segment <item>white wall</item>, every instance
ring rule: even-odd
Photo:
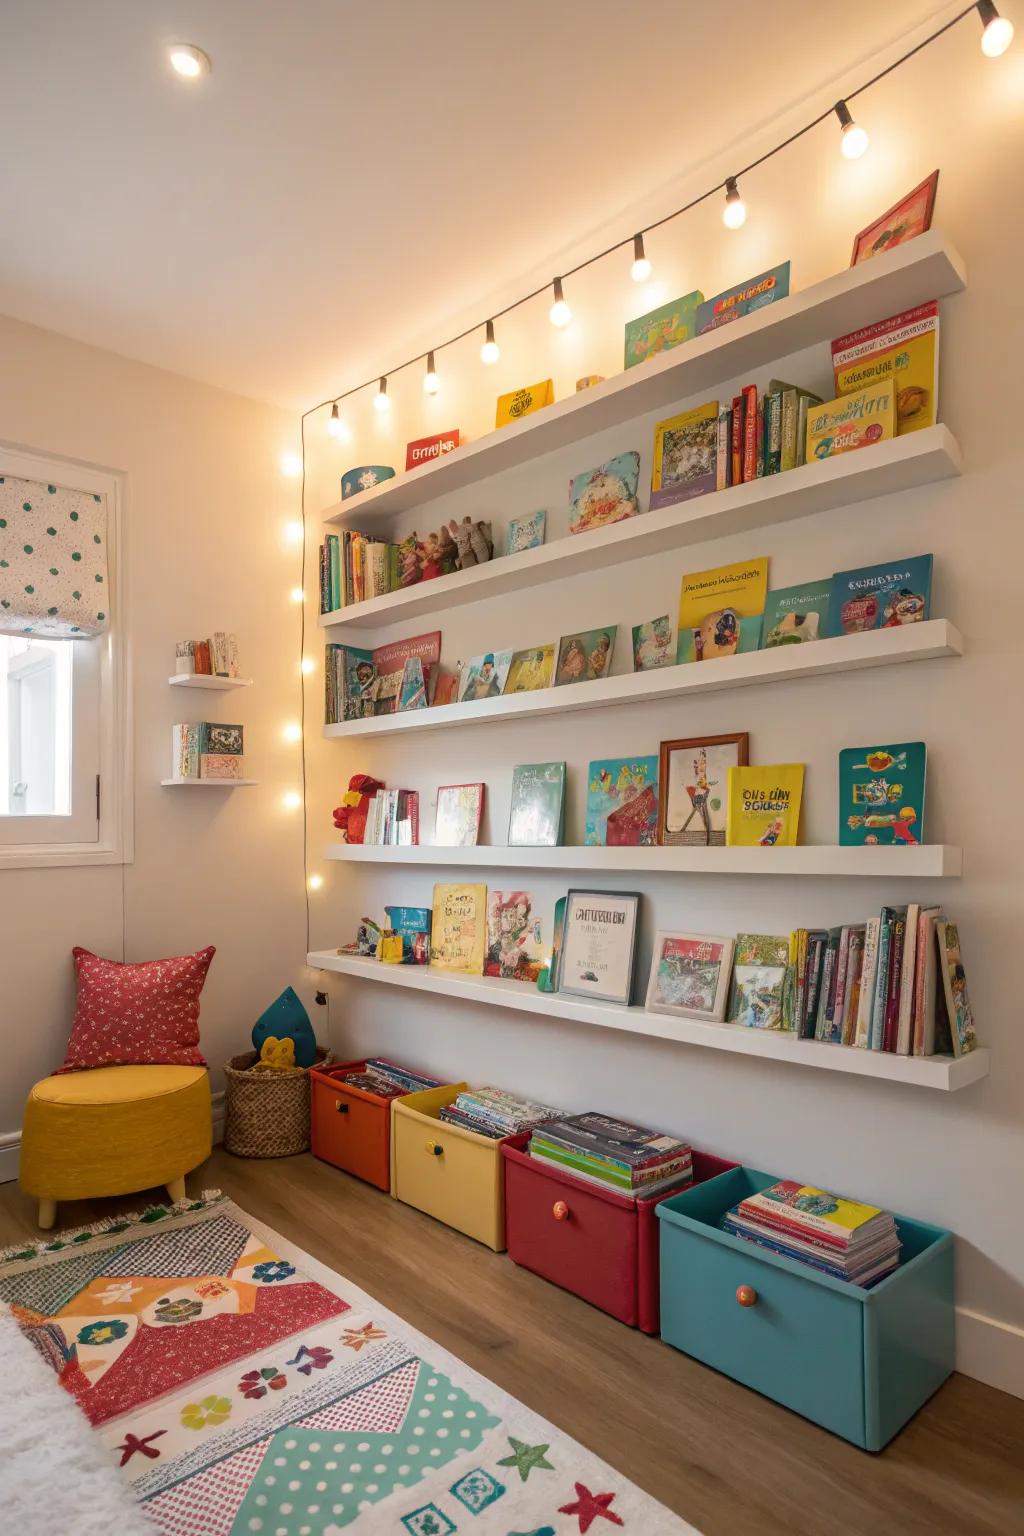
[[[26,1090],[61,1062],[74,1009],[72,946],[78,943],[115,959],[132,961],[218,946],[201,1002],[201,1044],[213,1068],[247,1046],[255,1016],[290,981],[311,1001],[301,962],[305,936],[300,816],[281,809],[281,794],[299,785],[299,749],[282,741],[281,726],[300,712],[298,610],[287,594],[299,578],[300,555],[281,540],[284,522],[298,513],[297,483],[279,476],[279,453],[297,447],[297,425],[290,415],[13,321],[0,318],[0,439],[41,453],[69,457],[125,472],[129,626],[134,689],[135,859],[130,866],[0,871],[0,971],[4,991],[0,1088],[0,1134],[17,1131]],[[161,789],[158,781],[170,772],[171,725],[179,719],[242,721],[246,732],[246,765],[259,788],[201,792]],[[237,632],[243,669],[256,685],[236,694],[181,692],[169,688],[176,639],[206,635],[217,627]]]
[[[351,772],[366,771],[420,791],[427,840],[436,785],[480,777],[489,787],[483,841],[504,841],[512,764],[565,757],[571,767],[567,841],[580,841],[585,772],[590,758],[655,751],[663,738],[748,729],[753,761],[807,761],[804,840],[835,842],[837,751],[850,744],[924,738],[929,746],[928,838],[964,844],[966,877],[946,882],[797,881],[640,876],[606,883],[645,890],[643,972],[654,927],[678,924],[703,931],[772,931],[865,918],[887,901],[937,897],[961,922],[981,1040],[993,1049],[992,1078],[955,1096],[832,1075],[528,1017],[336,979],[332,996],[336,1048],[354,1053],[375,1050],[470,1080],[493,1080],[578,1110],[591,1107],[638,1117],[780,1175],[795,1175],[951,1228],[958,1234],[961,1365],[985,1378],[1024,1392],[1024,1240],[1019,1226],[1024,1060],[1016,984],[1024,839],[1016,809],[1024,735],[1020,719],[1022,522],[1020,249],[1024,232],[1024,63],[1021,47],[1000,65],[982,60],[974,33],[963,27],[857,105],[873,144],[863,163],[846,164],[831,123],[743,184],[751,219],[739,235],[723,231],[718,202],[648,240],[657,281],[641,292],[628,279],[628,252],[566,284],[576,318],[564,334],[547,324],[547,299],[499,324],[502,362],[486,370],[477,361],[480,337],[438,357],[443,393],[426,401],[417,369],[391,381],[394,410],[382,423],[365,394],[345,410],[356,436],[342,447],[327,438],[325,413],[310,423],[311,508],[337,500],[339,472],[364,461],[403,464],[405,441],[457,425],[470,438],[490,429],[497,392],[551,374],[561,398],[581,374],[619,369],[624,319],[698,285],[709,295],[789,256],[797,289],[846,266],[854,233],[938,165],[942,169],[935,222],[967,258],[969,291],[942,305],[942,417],[959,437],[967,464],[962,480],[565,582],[397,627],[386,638],[442,627],[445,663],[493,648],[554,640],[575,626],[620,625],[614,672],[630,671],[628,625],[676,608],[681,573],[755,554],[770,555],[772,586],[818,577],[845,566],[935,551],[933,610],[963,630],[966,658],[652,705],[350,744],[311,739],[311,853],[334,837],[330,815]],[[547,506],[550,538],[563,535],[567,478],[617,451],[639,448],[649,474],[652,417],[420,510],[400,527],[437,528],[442,516],[491,515],[502,530],[509,516]],[[385,901],[429,902],[433,872],[323,864],[325,888],[314,897],[314,946],[347,942],[361,912],[380,917]],[[826,386],[826,348],[771,371]],[[567,881],[538,872],[529,881],[547,917]],[[744,159],[763,147],[754,135],[743,142]],[[714,163],[703,185],[733,167]]]

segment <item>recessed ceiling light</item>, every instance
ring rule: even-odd
[[[168,51],[171,65],[178,74],[186,78],[193,79],[211,72],[211,62],[207,54],[194,45],[179,45],[171,45]]]

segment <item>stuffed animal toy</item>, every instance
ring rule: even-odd
[[[252,1030],[252,1042],[254,1049],[262,1054],[265,1040],[274,1039],[280,1048],[283,1042],[292,1045],[294,1056],[292,1066],[311,1067],[316,1061],[316,1040],[308,1014],[293,988],[289,985],[258,1019]]]
[[[493,543],[490,524],[480,521],[474,523],[467,515],[460,524],[451,519],[448,526],[458,551],[458,565],[461,570],[490,561],[493,554]]]
[[[442,563],[442,553],[439,535],[435,533],[427,534],[423,542],[418,546],[420,577],[424,581],[436,578],[443,574]]]
[[[290,1038],[280,1039],[274,1036],[268,1036],[263,1041],[257,1066],[272,1071],[296,1070],[295,1052],[295,1042]]]
[[[416,533],[414,532],[397,545],[400,586],[404,588],[417,583],[421,578],[419,548]]]
[[[348,789],[343,795],[342,804],[333,811],[334,826],[342,832],[343,840],[349,843],[362,843],[369,804],[376,792],[384,788],[384,783],[368,775],[356,774],[350,779]]]

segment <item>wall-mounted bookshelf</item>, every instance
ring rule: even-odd
[[[234,678],[201,674],[178,674],[168,678],[168,683],[172,687],[213,691],[228,691],[252,686],[252,678]]]
[[[322,951],[307,954],[307,964],[312,968],[372,983],[484,1005],[502,1007],[541,1017],[564,1020],[784,1063],[789,1066],[821,1069],[946,1091],[959,1090],[989,1075],[989,1051],[981,1047],[961,1058],[945,1056],[913,1057],[797,1039],[793,1035],[647,1013],[643,1008],[596,1002],[561,994],[546,994],[527,984],[487,977],[463,976],[419,966],[388,965],[369,959]]]
[[[259,782],[250,778],[232,779],[190,779],[170,777],[162,779],[160,783],[162,787],[168,787],[198,789],[233,789],[239,787],[253,787]]]

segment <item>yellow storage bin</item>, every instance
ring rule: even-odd
[[[463,1082],[405,1096],[392,1103],[392,1195],[497,1251],[505,1250],[504,1185],[501,1142],[440,1121],[438,1113],[469,1085]]]

